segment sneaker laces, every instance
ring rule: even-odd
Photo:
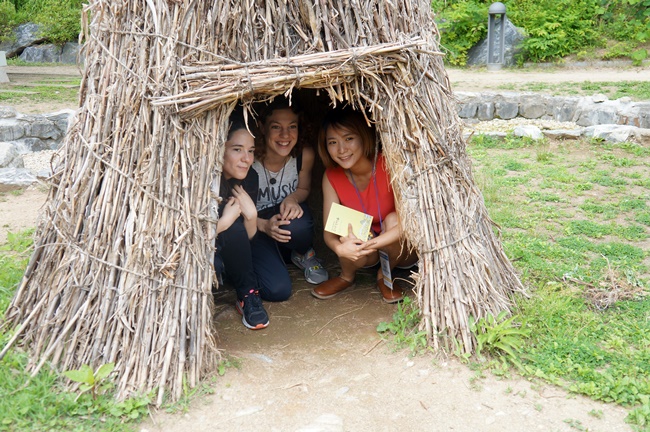
[[[262,304],[261,299],[259,295],[259,291],[251,289],[249,293],[250,294],[245,295],[244,298],[249,300],[244,303],[248,305],[249,305],[249,307],[255,310],[256,310],[262,307]]]

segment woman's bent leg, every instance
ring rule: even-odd
[[[313,247],[313,237],[314,223],[312,214],[306,203],[302,203],[303,215],[299,218],[292,220],[291,223],[283,228],[291,231],[291,239],[288,243],[279,245],[284,251],[291,250],[291,261],[298,267],[303,270],[306,281],[312,284],[319,284],[329,279],[328,272],[317,259]]]
[[[282,227],[282,228],[291,232],[291,240],[287,243],[280,246],[285,247],[302,255],[309,251],[313,245],[313,234],[314,224],[313,217],[309,208],[306,203],[300,204],[304,214],[299,218],[293,219],[290,224]]]
[[[257,289],[257,280],[253,271],[253,264],[251,246],[244,224],[241,220],[237,220],[229,228],[218,235],[216,242],[217,248],[215,256],[215,270],[219,277],[221,272],[225,272],[226,277],[236,289],[238,300],[242,300],[247,293],[252,289]]]
[[[259,231],[251,242],[253,261],[253,267],[259,281],[260,295],[264,301],[282,301],[286,300],[290,297],[292,289],[291,280],[289,276],[288,271],[279,252],[275,240],[263,233]]]

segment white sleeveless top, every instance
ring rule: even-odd
[[[296,191],[298,184],[297,159],[292,156],[281,170],[277,172],[270,171],[265,168],[259,160],[255,160],[252,167],[258,174],[259,178],[259,187],[256,206],[258,211],[280,204],[287,196]]]

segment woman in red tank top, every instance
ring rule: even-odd
[[[327,169],[322,181],[323,199],[323,220],[327,221],[332,203],[337,203],[363,212],[372,216],[374,237],[368,240],[356,238],[352,232],[344,237],[325,231],[324,236],[325,243],[338,255],[342,273],[337,277],[322,283],[312,290],[312,295],[320,299],[328,299],[352,285],[357,271],[361,268],[375,265],[379,260],[380,250],[388,256],[388,268],[412,265],[417,261],[417,256],[402,238],[393,194],[383,155],[375,153],[375,139],[374,130],[368,126],[362,113],[349,109],[331,111],[326,118],[320,133],[318,152]],[[385,301],[390,303],[399,302],[403,297],[400,289],[390,289],[385,283],[381,268],[377,275],[377,285]]]

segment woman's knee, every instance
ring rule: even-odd
[[[399,223],[399,219],[396,212],[391,212],[393,213],[390,213],[385,217],[383,222],[384,224],[383,230],[386,231],[398,225]]]
[[[291,280],[285,281],[276,281],[275,283],[267,285],[261,284],[259,292],[261,297],[264,301],[279,302],[289,299],[292,293],[292,289]]]

